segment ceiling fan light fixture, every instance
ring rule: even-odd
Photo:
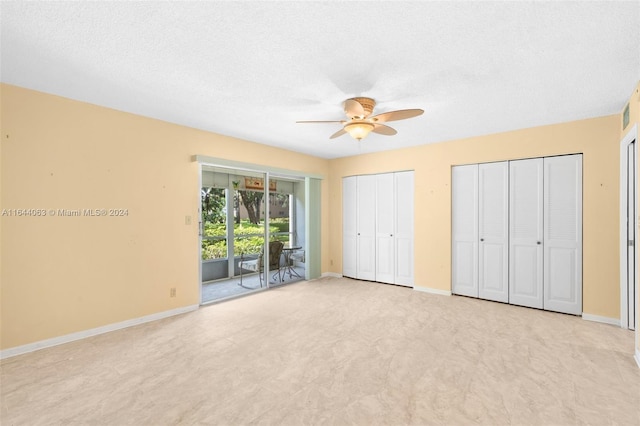
[[[353,138],[359,141],[367,137],[370,131],[381,135],[390,136],[396,135],[397,131],[385,124],[388,121],[396,121],[416,117],[424,113],[423,109],[408,109],[389,111],[371,116],[376,103],[372,98],[358,97],[348,99],[343,102],[344,111],[348,119],[337,121],[297,121],[297,123],[342,123],[342,128],[330,136],[329,139],[334,139],[347,133]]]
[[[344,126],[344,130],[353,138],[359,140],[363,139],[373,130],[375,126],[371,123],[365,122],[355,122],[353,123],[349,123]]]

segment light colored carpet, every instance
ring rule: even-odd
[[[199,309],[191,313],[4,360],[1,364],[1,425],[137,425],[208,424],[214,425],[265,424],[301,425],[306,424],[447,424],[549,424],[640,425],[640,371],[633,359],[633,333],[616,327],[585,321],[581,318],[461,297],[438,296],[394,286],[336,278],[327,278],[283,287]]]

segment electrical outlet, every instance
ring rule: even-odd
[[[188,216],[185,216],[185,225],[191,225],[192,221],[192,217],[190,215],[186,215]]]
[[[171,298],[176,297],[176,288],[170,288],[170,296]]]
[[[330,260],[330,265],[333,266],[333,259]]]

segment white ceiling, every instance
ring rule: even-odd
[[[205,130],[327,158],[372,152],[619,113],[640,78],[640,1],[636,1],[538,2],[167,2],[1,2],[1,82],[16,85]],[[426,114],[416,118],[390,123],[399,133],[394,137],[372,134],[359,143],[347,135],[329,141],[339,124],[295,124],[296,120],[343,120],[342,102],[351,96],[372,96],[378,103],[374,114],[396,109],[423,108]]]

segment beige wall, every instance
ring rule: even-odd
[[[191,155],[198,154],[328,176],[328,161],[292,152],[222,136],[12,86],[1,85],[1,209],[45,209],[128,208],[127,217],[1,217],[1,348],[5,349],[199,303],[198,260],[198,165],[191,160]],[[326,179],[322,185],[322,229],[328,229],[328,183]],[[322,238],[322,271],[328,271],[328,236],[325,232]],[[177,297],[169,298],[170,287],[177,287]],[[185,216],[192,216],[191,225],[185,225]]]
[[[618,319],[620,310],[618,240],[619,230],[619,155],[620,115],[605,117],[522,130],[386,152],[332,160],[330,166],[329,194],[330,198],[330,261],[334,272],[341,272],[342,260],[341,178],[345,176],[413,169],[415,174],[415,286],[451,291],[451,197],[450,186],[452,165],[576,153],[583,153],[583,192],[583,266],[583,304],[585,313]]]
[[[127,217],[2,217],[0,223],[0,325],[2,334],[0,349],[8,348],[198,303],[198,166],[190,160],[196,154],[327,175],[322,185],[322,271],[342,272],[341,177],[351,175],[413,169],[416,177],[415,282],[420,287],[450,291],[451,270],[450,241],[450,173],[451,165],[582,152],[584,156],[584,313],[619,318],[619,272],[618,239],[620,114],[592,119],[329,161],[2,84],[0,88],[1,143],[0,148],[0,209],[36,208],[127,208]],[[632,96],[631,122],[640,122],[638,87]],[[169,298],[170,287],[177,287],[177,298]],[[192,225],[185,225],[185,216],[192,216]]]

